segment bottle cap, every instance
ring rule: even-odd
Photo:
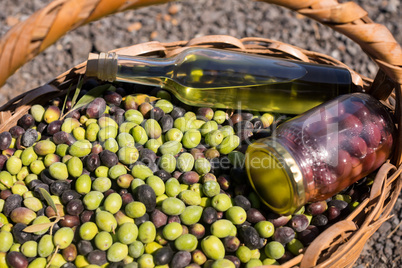
[[[90,53],[87,62],[86,75],[90,77],[96,77],[103,81],[107,81],[112,82],[116,80],[117,68],[117,54],[113,52],[111,53],[107,53],[101,52],[100,54]]]
[[[295,160],[291,155],[288,150],[280,144],[269,139],[268,141],[257,141],[249,146],[246,153],[246,168],[249,180],[253,188],[264,204],[268,206],[273,211],[279,214],[291,214],[304,204],[305,204],[306,198],[303,175]]]
[[[86,71],[86,75],[89,77],[97,77],[98,75],[98,62],[99,54],[94,53],[90,53],[87,62]]]

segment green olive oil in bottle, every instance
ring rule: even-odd
[[[87,64],[87,76],[97,76],[101,80],[113,82],[114,81],[129,82],[160,87],[172,92],[179,100],[189,105],[195,106],[276,112],[294,114],[300,114],[318,105],[339,95],[350,93],[352,86],[351,74],[347,69],[326,65],[313,64],[277,58],[223,50],[206,48],[189,48],[172,58],[154,58],[138,56],[126,56],[110,53],[90,54]]]

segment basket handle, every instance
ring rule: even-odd
[[[8,77],[24,64],[33,58],[52,44],[69,31],[95,20],[108,15],[130,9],[134,9],[139,7],[165,3],[172,0],[61,0],[56,0],[44,8],[36,12],[27,19],[13,27],[0,41],[0,86],[4,85]],[[335,0],[305,0],[301,1],[285,0],[260,0],[262,1],[283,6],[298,12],[330,27],[354,40],[378,65],[383,73],[397,83],[402,84],[402,49],[390,32],[385,26],[374,23],[369,19],[365,10],[353,2],[339,3]]]

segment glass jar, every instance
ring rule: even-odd
[[[308,202],[313,202],[327,199],[362,178],[379,168],[391,154],[395,129],[393,121],[385,106],[369,95],[362,93],[354,93],[341,96],[331,101],[318,106],[280,125],[271,137],[258,140],[249,146],[246,153],[246,167],[249,179],[253,188],[267,206],[279,214],[290,214]]]

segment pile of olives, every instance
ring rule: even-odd
[[[249,185],[244,166],[244,153],[248,144],[256,139],[269,136],[279,117],[271,114],[242,111],[233,112],[185,106],[164,90],[121,84],[111,87],[85,106],[74,109],[71,96],[64,99],[54,99],[44,106],[36,104],[7,132],[0,133],[0,267],[31,268],[56,267],[172,267],[176,268],[217,267],[239,268],[282,263],[301,253],[323,230],[352,211],[369,192],[367,181],[361,181],[326,201],[308,204],[293,215],[286,216],[274,214],[262,204]],[[87,80],[81,90],[79,99],[89,91],[99,86],[96,80]],[[143,92],[158,97],[143,96]]]

